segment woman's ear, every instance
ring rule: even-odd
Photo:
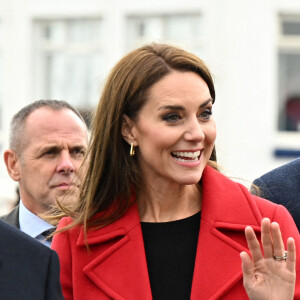
[[[134,123],[128,116],[124,114],[123,117],[122,124],[122,128],[121,132],[124,139],[125,140],[126,140],[128,144],[132,144],[133,143],[135,147],[136,146],[138,145],[136,139],[135,132],[134,127],[135,129],[135,125]]]

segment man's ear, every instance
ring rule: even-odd
[[[123,115],[122,125],[122,129],[121,132],[123,137],[127,142],[129,144],[133,143],[135,145],[133,146],[138,146],[137,140],[136,139],[134,127],[134,123],[127,115]]]
[[[6,165],[7,171],[10,177],[15,181],[19,181],[20,177],[20,173],[19,168],[20,170],[20,164],[19,159],[14,151],[10,149],[9,149],[4,152],[4,161]]]

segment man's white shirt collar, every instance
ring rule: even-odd
[[[51,244],[49,240],[43,240],[45,239],[42,235],[43,232],[50,229],[54,228],[53,226],[30,211],[25,207],[21,199],[19,206],[19,218],[20,230],[24,232],[30,236],[40,241],[49,247],[50,247],[50,243]]]

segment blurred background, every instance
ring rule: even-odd
[[[206,62],[214,77],[217,95],[214,112],[218,130],[217,145],[218,160],[225,174],[249,186],[253,179],[274,168],[300,156],[300,0],[124,0],[0,0],[0,214],[6,213],[16,198],[16,184],[8,177],[3,160],[3,151],[8,145],[8,133],[10,118],[23,106],[37,99],[51,99],[66,100],[86,115],[95,108],[105,79],[112,66],[128,51],[147,42],[168,42],[182,47],[196,54]]]

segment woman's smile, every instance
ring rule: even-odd
[[[181,184],[196,184],[201,179],[202,173],[210,157],[213,148],[216,135],[215,123],[212,117],[212,100],[208,86],[205,82],[198,74],[191,72],[183,72],[173,71],[149,88],[147,95],[147,101],[140,111],[135,121],[127,118],[128,123],[130,123],[130,132],[134,138],[134,142],[137,147],[137,153],[139,164],[142,169],[143,175],[146,180],[160,179],[166,182]]]
[[[194,167],[200,165],[201,151],[199,150],[195,151],[180,151],[172,152],[171,155],[172,157],[175,161],[177,163],[180,165],[187,167]]]
[[[197,151],[180,151],[172,152],[171,154],[176,160],[181,161],[198,161],[200,157],[201,151],[199,150]]]

